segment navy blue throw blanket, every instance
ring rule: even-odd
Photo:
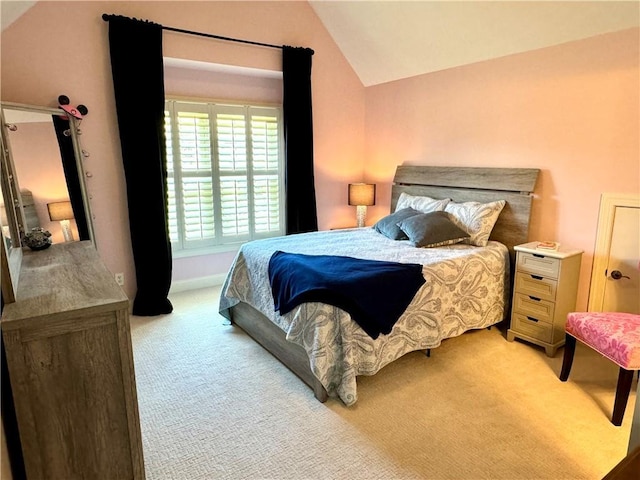
[[[270,259],[268,273],[274,299],[275,310],[284,315],[300,304],[308,302],[319,302],[333,305],[346,311],[368,335],[375,339],[381,334],[388,334],[425,281],[422,272],[422,265],[360,259],[343,256],[296,254],[276,251]]]

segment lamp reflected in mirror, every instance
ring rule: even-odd
[[[62,229],[64,240],[66,242],[74,241],[73,233],[71,227],[70,220],[74,218],[72,206],[70,201],[63,201],[57,202],[48,203],[47,205],[50,221],[59,221]]]

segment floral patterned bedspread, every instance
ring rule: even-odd
[[[415,248],[407,241],[392,241],[371,228],[350,229],[315,232],[253,241],[243,245],[231,267],[221,291],[220,314],[230,319],[230,308],[242,300],[261,312],[285,332],[287,340],[304,347],[309,356],[311,370],[324,386],[330,396],[337,396],[348,406],[357,401],[356,380],[357,375],[373,375],[390,362],[409,352],[437,347],[443,339],[457,336],[468,330],[487,327],[503,320],[509,293],[509,259],[507,247],[491,240],[486,247],[475,247],[461,244],[435,248]],[[305,303],[283,316],[275,312],[267,271],[270,257],[276,250],[308,254],[332,254],[368,259],[422,264],[425,282],[389,335],[380,335],[375,341],[355,323],[345,311],[330,305],[318,303]]]

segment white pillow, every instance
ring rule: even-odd
[[[395,211],[410,207],[422,213],[428,213],[436,211],[444,211],[446,206],[450,201],[450,199],[444,199],[440,200],[425,196],[415,196],[402,192],[398,200]]]
[[[507,202],[502,200],[486,203],[472,202],[458,203],[451,201],[445,207],[445,211],[451,214],[454,223],[469,234],[470,238],[464,242],[477,246],[486,246],[488,242],[491,232],[500,214],[506,203]]]

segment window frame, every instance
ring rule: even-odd
[[[286,222],[284,168],[284,138],[282,105],[264,105],[241,102],[184,99],[175,97],[165,97],[165,110],[170,122],[171,150],[167,149],[171,156],[172,170],[167,164],[167,185],[173,179],[178,240],[171,240],[173,257],[181,257],[233,251],[247,241],[285,235]],[[201,113],[207,113],[209,121],[209,138],[211,153],[211,171],[187,172],[175,166],[180,162],[178,118],[178,111]],[[210,178],[212,187],[214,238],[187,241],[186,235],[183,204],[184,198],[184,189],[178,187],[186,176],[206,176]],[[226,176],[242,176],[246,177],[247,192],[249,232],[237,235],[222,235],[222,220],[221,179]],[[220,166],[218,128],[217,114],[243,115],[245,126],[246,170],[221,173]],[[254,176],[262,174],[277,175],[278,193],[278,229],[265,232],[256,232],[255,203],[255,191]],[[258,170],[254,168],[253,151],[252,118],[258,116],[276,117],[277,129],[277,150],[278,154],[277,169]],[[166,203],[169,207],[169,197]]]

